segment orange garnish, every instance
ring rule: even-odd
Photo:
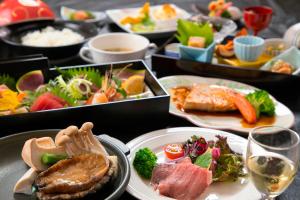
[[[20,92],[17,96],[18,101],[20,102],[28,95],[24,92]]]
[[[241,36],[245,36],[248,35],[248,32],[246,28],[242,28],[239,32],[236,33],[235,37]]]

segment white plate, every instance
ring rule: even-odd
[[[174,115],[185,118],[194,124],[198,126],[209,128],[222,129],[232,130],[242,132],[248,134],[252,128],[246,128],[240,123],[241,119],[233,116],[226,116],[206,115],[200,116],[191,114],[178,110],[174,104],[170,101],[170,107],[169,112]],[[252,92],[258,88],[245,84],[233,81],[221,79],[213,78],[208,78],[196,76],[170,76],[159,79],[160,82],[167,91],[170,92],[170,89],[180,86],[190,86],[194,83],[202,83],[218,85],[225,86],[229,87],[246,94]],[[295,118],[291,110],[281,103],[277,101],[272,97],[275,102],[275,121],[273,125],[289,128],[294,125]]]
[[[192,16],[186,11],[180,8],[173,4],[169,4],[174,8],[175,8],[177,13],[177,17],[171,20],[158,20],[152,19],[156,23],[155,30],[150,32],[133,32],[130,27],[130,25],[123,25],[120,23],[121,19],[122,19],[127,16],[136,16],[139,11],[141,7],[137,8],[115,9],[111,10],[107,10],[106,13],[114,23],[124,30],[130,33],[134,33],[139,34],[145,36],[149,38],[163,37],[168,36],[176,32],[177,26],[177,19],[181,18],[186,19]],[[153,12],[157,9],[161,8],[163,6],[161,5],[157,5],[155,6],[151,6],[150,9],[150,16],[153,16]]]
[[[62,6],[60,10],[60,14],[63,20],[70,20],[70,16],[73,12],[78,11],[77,9],[67,8],[69,7]],[[83,20],[86,22],[88,22],[93,23],[98,22],[105,19],[106,17],[105,13],[104,12],[92,11],[88,11],[91,13],[96,17],[93,19]]]
[[[134,156],[139,149],[147,147],[151,149],[157,156],[159,161],[164,161],[164,154],[162,148],[165,145],[171,143],[183,143],[193,135],[201,136],[208,140],[214,140],[216,135],[224,136],[228,138],[228,142],[231,148],[235,151],[241,153],[245,156],[247,144],[247,140],[239,136],[234,135],[227,132],[216,130],[203,128],[189,127],[183,127],[181,128],[175,128],[159,130],[145,134],[131,141],[127,144],[131,152],[129,156],[131,171],[131,176],[127,190],[132,195],[139,199],[148,200],[154,200],[172,199],[167,197],[162,196],[152,188],[148,181],[144,180],[137,174],[132,165]],[[260,195],[256,190],[253,184],[247,179],[242,178],[237,181],[232,183],[214,183],[207,188],[203,194],[197,199],[214,200],[220,199],[225,200],[232,200],[239,199],[248,200],[259,199]]]

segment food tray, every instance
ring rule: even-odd
[[[153,123],[163,121],[168,117],[169,102],[170,98],[166,91],[162,87],[158,81],[143,61],[139,60],[133,61],[113,63],[114,69],[123,67],[127,64],[132,63],[132,68],[137,69],[146,69],[145,82],[153,94],[152,96],[136,99],[128,99],[120,101],[107,103],[107,104],[70,107],[66,108],[28,113],[4,116],[0,116],[1,132],[1,136],[7,135],[14,132],[38,129],[53,128],[63,128],[71,124],[78,125],[82,124],[83,122],[90,121],[97,125],[94,129],[104,129],[108,127],[136,126],[136,127],[146,123]],[[63,67],[62,69],[88,67],[98,68],[102,74],[112,65],[110,64],[92,65],[87,65]],[[48,70],[45,75],[46,81],[57,74],[56,70],[53,68]]]
[[[152,57],[155,62],[162,59],[173,60],[174,63],[182,63],[176,66],[180,68],[185,71],[194,73],[198,74],[221,75],[221,77],[229,78],[231,77],[235,80],[241,80],[253,81],[253,79],[258,77],[262,78],[266,77],[267,81],[275,81],[275,82],[284,80],[284,79],[289,77],[296,76],[300,77],[300,75],[286,75],[268,71],[264,71],[259,69],[243,67],[239,67],[233,66],[226,64],[221,64],[213,62],[211,63],[198,62],[189,60],[181,60],[173,55],[169,56],[169,55],[165,53],[165,47],[171,43],[178,42],[174,36],[165,41],[166,42],[161,46],[160,46]],[[163,68],[160,65],[159,68]],[[256,82],[258,80],[254,80]]]

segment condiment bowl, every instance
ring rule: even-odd
[[[259,37],[253,36],[242,36],[234,39],[234,51],[237,58],[243,61],[252,62],[257,60],[258,58],[262,53],[264,49],[264,43],[265,43],[264,39]]]

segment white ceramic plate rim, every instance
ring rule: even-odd
[[[196,134],[198,133],[206,139],[206,136],[213,137],[216,135],[226,136],[228,139],[229,145],[232,140],[242,151],[244,158],[246,154],[247,141],[245,138],[232,134],[228,132],[217,130],[204,128],[192,127],[179,127],[175,128],[164,129],[153,131],[140,136],[132,140],[126,144],[130,149],[132,153],[134,152],[148,142],[161,139],[159,138],[161,137],[170,135],[170,137],[175,134],[182,135],[188,132],[192,132]],[[142,192],[139,191],[138,186],[134,185],[133,186],[130,180],[126,190],[132,195],[139,199],[150,200],[154,199],[153,198],[152,194],[151,197],[147,196]],[[127,156],[129,157],[131,170],[135,170],[132,167],[132,159],[131,154]],[[253,190],[251,194],[255,195],[259,195],[257,191],[252,186]],[[161,196],[158,200],[169,199],[173,199],[167,197]],[[162,147],[166,141],[160,141]],[[155,191],[153,189],[153,194],[154,196]],[[189,135],[185,138],[188,139]],[[176,141],[179,142],[185,142],[183,141]],[[248,187],[252,187],[249,184]],[[251,191],[246,191],[249,192]]]
[[[218,129],[218,130],[222,129],[236,131],[241,133],[248,134],[249,132],[252,128],[234,127],[230,126],[214,125],[210,125],[198,120],[193,117],[195,115],[191,114],[187,114],[182,112],[174,111],[171,107],[171,103],[173,102],[170,102],[170,106],[169,113],[174,115],[180,117],[184,118],[194,124],[201,127]],[[170,79],[203,79],[210,80],[215,82],[220,81],[237,84],[250,89],[257,90],[258,90],[258,88],[242,83],[236,81],[221,79],[215,78],[211,78],[196,76],[182,75],[179,75],[175,76],[170,76],[164,77],[159,79],[160,82],[168,93],[169,93],[169,88],[166,88],[162,82],[163,81]],[[284,128],[289,128],[293,126],[295,122],[295,117],[291,110],[287,107],[278,101],[272,96],[271,97],[275,103],[276,107],[278,108],[280,107],[288,111],[291,118],[288,123],[284,124]]]
[[[130,33],[133,33],[143,35],[161,34],[176,32],[176,28],[175,26],[172,30],[171,28],[167,30],[156,30],[149,32],[135,32],[120,23],[118,19],[117,21],[114,16],[114,14],[123,10],[131,10],[133,11],[138,10],[142,7],[137,7],[135,8],[117,9],[106,10],[105,12],[108,17],[116,24],[122,29]],[[183,9],[179,7],[174,4],[169,4],[177,10],[183,13],[183,15],[187,18],[191,17],[191,16],[188,12]],[[161,5],[153,5],[155,6],[150,6],[150,9],[154,9],[163,6]]]

